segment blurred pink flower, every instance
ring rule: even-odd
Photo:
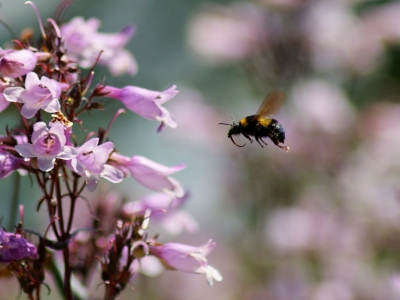
[[[353,9],[348,3],[341,1],[322,1],[312,5],[303,19],[303,28],[305,32],[305,36],[309,39],[314,65],[317,70],[324,72],[335,72],[344,70],[363,74],[369,72],[377,66],[379,56],[383,53],[383,46],[375,34],[371,32],[364,24],[360,18],[356,16]]]
[[[61,26],[60,28],[62,35],[65,40],[67,49],[67,54],[70,59],[78,60],[80,67],[88,68],[93,65],[101,51],[103,51],[100,56],[99,63],[108,66],[113,76],[121,75],[127,72],[132,75],[136,74],[137,70],[137,64],[135,59],[128,51],[123,48],[128,42],[135,32],[135,27],[132,25],[128,25],[122,29],[119,33],[111,34],[102,33],[98,32],[100,25],[99,19],[91,18],[85,21],[82,17],[75,17],[68,23]]]
[[[200,147],[207,148],[213,151],[224,151],[225,149],[222,145],[229,145],[222,137],[226,136],[227,131],[227,127],[223,126],[220,126],[216,129],[214,125],[225,121],[226,114],[219,113],[217,108],[212,105],[207,104],[206,100],[198,91],[186,88],[182,88],[176,97],[176,101],[173,101],[169,106],[170,110],[174,112],[174,116],[180,125],[172,134],[184,139],[193,141],[195,143]]]
[[[333,236],[335,233],[335,220],[328,214],[320,212],[313,212],[298,208],[292,207],[294,208],[282,209],[276,209],[270,218],[266,230],[269,242],[276,248],[277,252],[289,252],[306,251],[312,249],[318,249],[320,250],[331,245],[330,241],[333,240]]]
[[[294,86],[291,92],[292,106],[293,116],[297,121],[298,126],[302,127],[305,131],[321,131],[330,134],[346,134],[355,122],[355,110],[346,98],[344,92],[337,86],[327,81],[320,79],[312,79],[312,80],[301,82]]]
[[[264,25],[264,17],[263,12],[258,6],[247,3],[235,3],[228,7],[218,6],[213,6],[194,17],[188,26],[187,39],[190,46],[201,57],[207,61],[218,64],[232,62],[245,58],[259,50],[259,45],[265,34]]]
[[[176,235],[180,234],[184,228],[187,232],[195,232],[198,228],[198,224],[190,214],[182,210],[181,208],[188,198],[190,193],[186,193],[181,197],[177,197],[171,198],[170,195],[163,193],[155,193],[144,197],[138,201],[126,203],[123,207],[122,213],[127,216],[144,216],[149,209],[151,211],[150,220],[159,223],[169,234]]]
[[[338,189],[342,191],[342,197],[347,200],[344,202],[349,209],[358,210],[362,208],[364,212],[364,216],[368,216],[371,228],[377,229],[372,224],[379,223],[381,228],[400,228],[399,179],[400,162],[398,159],[398,154],[400,150],[400,133],[398,129],[400,125],[400,106],[391,104],[379,104],[372,107],[364,115],[360,123],[360,127],[363,137],[358,146],[347,158],[343,163],[343,167],[338,175]]]
[[[385,3],[376,6],[372,9],[367,10],[362,16],[363,25],[366,29],[366,32],[370,35],[376,36],[380,41],[382,43],[389,42],[398,44],[400,41],[400,21],[399,17],[400,11],[400,2],[396,1]]]

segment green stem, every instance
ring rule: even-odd
[[[20,177],[19,173],[15,172],[14,177],[13,192],[11,199],[11,208],[10,219],[8,228],[12,233],[14,230],[14,226],[16,225],[16,221],[17,213],[19,205],[19,201],[20,181]]]

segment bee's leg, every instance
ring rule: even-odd
[[[247,138],[252,144],[253,141],[249,135],[244,133],[242,133],[245,138]]]
[[[271,139],[275,145],[284,150],[287,152],[289,151],[290,147],[284,146],[285,145],[280,145],[279,142],[273,139]]]
[[[268,144],[261,138],[263,137],[258,138],[267,146]]]
[[[260,144],[262,148],[264,147],[260,142],[261,139],[262,141],[261,137],[259,137],[256,135],[255,137],[256,141]]]

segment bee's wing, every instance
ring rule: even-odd
[[[266,97],[262,103],[255,116],[256,117],[267,117],[273,115],[278,112],[281,107],[285,101],[286,99],[286,94],[284,90],[282,89],[278,89],[269,93]]]

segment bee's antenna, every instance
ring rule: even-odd
[[[236,123],[235,122],[231,114],[230,116],[231,118],[233,123],[231,124],[223,123],[219,123],[219,124],[232,126]]]

